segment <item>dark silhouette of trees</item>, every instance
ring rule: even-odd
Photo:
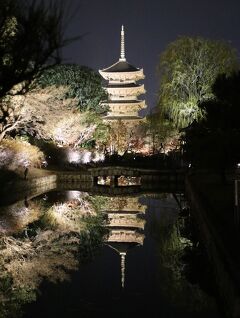
[[[0,63],[0,97],[7,93],[14,85],[24,81],[31,81],[34,76],[47,64],[54,64],[60,62],[60,49],[68,42],[64,39],[63,30],[63,9],[59,3],[52,1],[45,2],[12,0],[2,0],[0,3],[0,56],[2,57]]]
[[[64,38],[63,27],[63,7],[59,1],[38,1],[34,0],[30,1],[24,0],[1,0],[0,5],[0,139],[4,138],[5,134],[14,129],[22,118],[8,102],[8,95],[13,95],[17,93],[24,94],[35,77],[44,69],[52,65],[60,63],[60,49],[69,42]]]
[[[240,72],[238,72],[229,77],[225,75],[222,75],[217,78],[212,88],[212,91],[215,97],[214,99],[200,104],[199,106],[206,114],[206,118],[198,122],[192,123],[185,131],[185,149],[188,160],[192,162],[193,165],[200,167],[208,167],[223,170],[234,166],[240,159],[240,93],[239,89],[240,85]]]

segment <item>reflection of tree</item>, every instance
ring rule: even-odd
[[[188,282],[184,275],[184,267],[185,265],[182,260],[186,249],[192,249],[192,242],[185,238],[180,236],[178,220],[174,223],[170,223],[169,220],[161,221],[157,219],[153,219],[151,226],[151,232],[158,244],[157,251],[159,261],[160,271],[164,275],[161,275],[161,291],[167,301],[171,303],[174,307],[187,309],[191,313],[198,307],[199,313],[202,309],[203,313],[205,308],[213,308],[214,304],[212,300],[196,285],[193,285]]]
[[[41,214],[42,207],[40,203],[39,202],[27,201],[26,200],[24,201],[20,201],[9,206],[5,207],[1,207],[0,224],[0,233],[4,234],[8,234],[15,233],[22,230],[28,224],[33,222],[39,218]],[[26,202],[27,202],[28,207],[27,205],[26,207]]]
[[[3,305],[0,310],[0,317],[20,317],[19,311],[22,304],[33,301],[36,297],[37,290],[44,279],[53,282],[60,282],[70,278],[71,271],[76,270],[79,264],[95,254],[101,244],[106,231],[103,227],[104,218],[95,211],[94,205],[87,195],[59,205],[55,204],[53,207],[45,206],[39,219],[29,225],[24,231],[13,236],[2,236],[0,239],[0,301]]]
[[[63,203],[59,204],[55,204],[47,210],[42,220],[45,224],[49,226],[53,229],[56,229],[64,231],[74,231],[78,232],[84,229],[83,215],[84,216],[96,215],[94,208],[90,202],[84,197],[80,198]]]
[[[2,285],[0,298],[5,305],[4,310],[6,314],[11,316],[16,313],[9,313],[8,310],[12,311],[15,301],[20,308],[21,302],[32,301],[36,296],[36,292],[43,279],[47,279],[53,282],[62,281],[69,278],[69,271],[77,269],[78,261],[75,256],[78,250],[79,238],[76,234],[70,233],[69,234],[58,231],[42,231],[35,237],[30,239],[28,238],[2,237],[0,241],[1,252],[0,250],[1,261],[0,265],[1,269],[0,280]],[[21,299],[24,292],[25,298]],[[8,284],[4,284],[7,280]],[[0,315],[4,313],[0,311]],[[31,297],[28,296],[29,292]]]
[[[76,235],[64,233],[57,231],[52,231],[48,230],[40,232],[34,239],[24,238],[26,239],[19,239],[11,237],[6,237],[2,238],[1,245],[2,248],[0,254],[5,263],[4,266],[5,270],[11,275],[13,283],[13,288],[19,286],[26,286],[31,289],[38,287],[44,277],[53,282],[64,280],[68,278],[67,271],[76,269],[78,264],[74,254],[77,250],[77,245],[79,242],[79,237]]]

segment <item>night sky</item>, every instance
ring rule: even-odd
[[[155,105],[158,82],[156,74],[156,67],[160,53],[166,48],[167,44],[174,40],[179,36],[183,35],[194,36],[200,36],[212,39],[224,40],[230,42],[240,53],[240,0],[234,0],[122,0],[72,0],[72,10],[76,11],[75,15],[72,19],[66,31],[66,36],[71,37],[77,35],[85,34],[83,38],[71,44],[62,50],[64,62],[86,65],[96,70],[109,66],[118,60],[120,52],[120,30],[122,23],[125,27],[126,57],[128,62],[140,68],[143,67],[144,71],[146,77],[144,81],[147,92],[145,96],[148,106],[152,109]]]

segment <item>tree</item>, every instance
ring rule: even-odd
[[[110,151],[112,153],[117,153],[122,155],[128,152],[140,152],[143,148],[145,141],[144,137],[145,137],[145,129],[143,122],[139,122],[123,120],[118,120],[110,123],[109,133],[109,137],[106,146]]]
[[[70,99],[63,99],[63,96],[68,89],[65,87],[57,88],[54,86],[44,89],[34,89],[22,95],[7,96],[5,99],[8,104],[8,109],[12,108],[15,115],[19,117],[11,127],[14,131],[27,134],[39,139],[51,140],[59,146],[70,145],[75,146],[84,141],[92,135],[95,129],[95,124],[90,125],[86,123],[87,112],[81,114],[76,108],[77,101]]]
[[[64,98],[75,98],[77,101],[77,107],[81,112],[86,111],[92,111],[95,113],[102,114],[106,112],[106,106],[102,103],[107,97],[105,90],[102,88],[102,84],[101,77],[94,71],[88,67],[84,66],[80,66],[75,64],[65,64],[61,65],[57,65],[51,68],[45,70],[37,80],[36,84],[43,88],[51,86],[61,87],[62,86],[69,87],[65,94]]]
[[[8,133],[14,130],[19,124],[21,118],[12,105],[6,102],[6,95],[24,94],[28,89],[34,78],[41,73],[42,70],[60,62],[60,49],[68,42],[64,39],[63,32],[63,8],[58,1],[51,1],[47,2],[34,0],[30,1],[10,0],[2,0],[0,3],[0,141]]]
[[[213,86],[214,99],[201,104],[200,107],[206,114],[205,119],[198,122],[195,122],[186,129],[185,130],[185,148],[187,159],[191,161],[193,165],[203,167],[213,168],[220,171],[224,181],[225,177],[224,173],[226,168],[233,167],[240,159],[240,147],[239,143],[240,133],[240,121],[239,123],[240,110],[239,106],[240,100],[240,94],[238,88],[240,84],[240,74],[239,72],[227,78],[226,75],[219,76]]]
[[[153,154],[161,152],[167,153],[171,151],[176,149],[179,145],[179,140],[180,136],[178,130],[174,126],[169,120],[165,120],[163,114],[159,111],[150,114],[147,118],[146,124],[149,147],[152,151]]]
[[[47,2],[33,0],[29,1],[11,0],[2,0],[0,4],[0,81],[1,85],[0,90],[0,96],[4,96],[13,86],[24,81],[30,82],[37,73],[48,65],[51,64],[59,63],[60,59],[59,49],[67,43],[63,37],[63,7],[58,2],[54,1]]]
[[[0,134],[0,140],[5,136],[7,132],[23,132],[40,139],[51,140],[58,145],[65,146],[78,146],[88,141],[97,138],[101,141],[107,140],[106,133],[106,128],[100,116],[105,110],[105,106],[102,106],[101,102],[106,96],[101,84],[100,77],[92,70],[88,68],[75,65],[58,65],[60,66],[50,68],[42,72],[41,76],[35,80],[28,90],[24,95],[19,92],[16,86],[14,94],[8,94],[2,100],[2,105],[7,109],[9,114],[7,124],[2,127],[2,134]]]
[[[209,40],[198,37],[193,38],[189,37],[182,37],[171,43],[161,55],[158,67],[159,75],[161,79],[158,95],[159,101],[158,105],[165,118],[170,120],[178,128],[186,127],[194,121],[203,118],[205,114],[204,110],[198,107],[199,104],[214,98],[211,88],[217,77],[221,74],[231,75],[238,67],[238,62],[236,52],[231,46],[224,42]]]

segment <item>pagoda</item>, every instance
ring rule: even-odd
[[[104,118],[105,120],[112,121],[120,120],[133,121],[140,120],[141,118],[138,113],[138,111],[146,107],[144,100],[139,100],[138,96],[145,93],[144,85],[136,83],[140,80],[144,79],[143,69],[136,68],[136,67],[128,63],[125,56],[125,43],[124,26],[122,26],[121,33],[121,44],[120,57],[118,61],[112,65],[102,70],[99,70],[100,75],[108,82],[105,88],[108,94],[108,100],[105,104],[108,106],[109,110],[107,114]]]
[[[109,235],[106,242],[107,245],[118,253],[120,257],[121,277],[121,287],[124,288],[125,286],[126,258],[128,250],[137,246],[143,245],[144,240],[145,236],[144,234],[145,220],[144,216],[147,206],[140,203],[138,197],[132,196],[134,197],[128,196],[130,197],[110,197],[108,203],[108,208],[106,212],[108,217],[108,223]]]

